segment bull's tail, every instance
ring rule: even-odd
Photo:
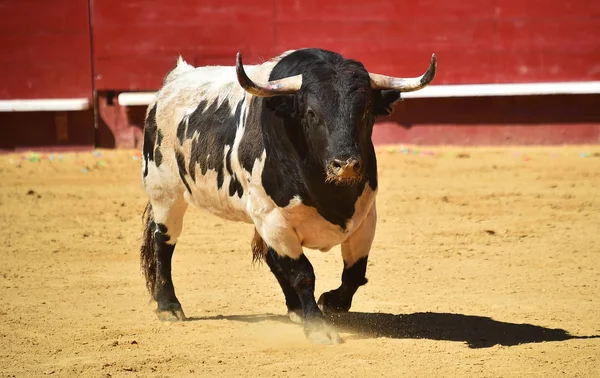
[[[266,257],[268,251],[268,247],[267,245],[259,234],[255,228],[254,236],[251,245],[253,256],[253,265],[258,262],[260,263],[267,258]]]
[[[143,214],[143,224],[144,224],[142,244],[140,250],[140,267],[145,277],[146,282],[146,286],[151,295],[153,295],[154,291],[157,267],[157,262],[155,252],[155,224],[151,205],[148,201]]]

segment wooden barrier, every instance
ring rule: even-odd
[[[68,148],[76,146],[80,148],[91,148],[94,144],[94,113],[88,109],[93,106],[92,71],[89,13],[88,0],[2,0],[0,4],[0,126],[2,133],[0,140],[0,149],[37,148]]]
[[[458,1],[361,0],[228,0],[169,0],[0,0],[0,68],[0,123],[7,134],[0,142],[0,149],[13,148],[28,134],[16,129],[30,126],[29,111],[46,111],[38,123],[54,129],[46,145],[65,145],[70,143],[108,147],[132,147],[141,145],[140,134],[147,94],[139,95],[134,92],[151,92],[158,89],[166,72],[173,68],[178,54],[195,66],[211,64],[233,65],[236,51],[242,51],[248,64],[260,62],[287,49],[315,46],[334,50],[363,62],[369,71],[399,76],[417,76],[424,70],[433,51],[438,55],[439,70],[433,87],[406,96],[395,115],[375,128],[376,142],[457,143],[503,143],[507,141],[504,132],[486,134],[481,128],[510,131],[512,143],[597,143],[600,106],[596,104],[600,74],[600,1],[574,0],[567,2],[535,0],[483,0],[475,2]],[[73,132],[65,139],[64,126],[57,126],[55,112],[79,112],[87,115],[66,118],[84,120],[86,140],[75,140]],[[526,113],[538,115],[524,123],[502,125],[500,121],[521,122],[504,116],[506,101]],[[442,122],[414,121],[425,106],[434,106]],[[477,103],[477,122],[464,123],[464,114],[472,111]],[[572,105],[567,112],[558,113],[559,100]],[[466,134],[472,137],[450,138],[438,136]],[[523,107],[536,106],[534,112]],[[4,112],[19,112],[10,116]]]

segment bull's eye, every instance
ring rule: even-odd
[[[308,121],[312,124],[314,124],[318,123],[318,119],[319,120],[317,115],[312,109],[308,108],[306,112],[306,116]]]

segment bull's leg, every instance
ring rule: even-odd
[[[256,229],[252,243],[253,260],[258,261],[264,259],[266,259],[268,265],[275,276],[283,291],[288,311],[288,315],[292,321],[299,323],[303,323],[302,312],[302,306],[296,290],[294,289],[280,270],[275,260],[267,256],[269,248],[264,241]]]
[[[336,344],[342,342],[336,331],[325,323],[323,314],[317,305],[314,295],[315,283],[315,276],[313,268],[310,262],[304,254],[295,259],[285,256],[280,256],[271,248],[269,248],[266,256],[267,262],[278,279],[280,277],[288,283],[295,291],[302,307],[305,321],[304,326],[305,333],[308,339],[314,343],[327,344],[332,343]]]
[[[288,315],[292,321],[299,323],[303,323],[303,314],[301,301],[296,291],[280,268],[276,258],[268,256],[272,254],[276,256],[276,252],[269,248],[266,258],[267,264],[276,278],[281,287],[285,297],[286,304],[288,311]]]
[[[145,273],[147,286],[153,298],[157,303],[156,313],[161,320],[168,321],[185,320],[185,316],[180,303],[175,294],[171,271],[171,262],[176,243],[182,229],[183,218],[187,205],[182,199],[165,205],[161,203],[153,203],[148,209],[150,213],[146,221],[146,235],[141,255],[142,259],[142,267]]]
[[[320,309],[325,313],[347,312],[351,307],[353,297],[359,287],[367,283],[366,274],[366,270],[368,257],[375,233],[376,223],[376,208],[374,203],[373,206],[366,218],[360,226],[341,246],[342,255],[344,262],[344,269],[342,275],[342,281],[340,287],[336,289],[322,294],[318,302]]]

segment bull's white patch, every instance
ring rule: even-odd
[[[195,182],[187,174],[186,178],[190,186],[191,194],[186,191],[185,196],[187,201],[216,215],[229,220],[238,221],[250,222],[250,218],[244,211],[244,194],[241,199],[237,194],[230,196],[229,191],[230,182],[235,178],[225,169],[226,163],[226,156],[231,146],[225,145],[223,151],[223,182],[221,188],[218,188],[218,171],[209,168],[203,176],[199,165],[194,165],[195,173]]]
[[[143,181],[145,189],[153,208],[154,221],[167,227],[167,235],[170,237],[166,244],[176,244],[178,238],[182,230],[183,218],[188,205],[180,189],[182,184],[177,172],[170,169],[164,169],[164,166],[157,167],[154,161],[148,161],[148,174]],[[166,158],[171,158],[168,154]],[[174,152],[172,157],[174,161]]]
[[[376,204],[373,200],[373,204],[360,224],[348,237],[341,245],[341,249],[343,260],[349,267],[361,258],[368,255],[374,238],[377,218]]]
[[[359,229],[367,215],[374,206],[375,194],[367,185],[362,194],[358,199],[355,205],[355,212],[352,218],[346,222],[346,228],[344,229],[327,221],[319,214],[315,208],[307,206],[301,203],[290,203],[290,205],[280,210],[289,225],[294,231],[301,246],[322,251],[328,251],[333,247],[343,243]],[[363,232],[370,232],[370,226],[367,226]]]
[[[231,166],[233,171],[236,172],[236,176],[239,180],[243,188],[245,194],[248,190],[248,184],[251,180],[251,173],[242,168],[239,158],[239,147],[245,132],[245,126],[247,114],[247,109],[248,103],[253,100],[249,94],[243,100],[240,117],[236,122],[237,126],[231,156]]]

